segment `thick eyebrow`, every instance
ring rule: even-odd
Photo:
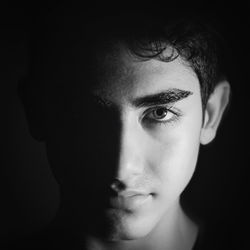
[[[174,103],[188,97],[188,96],[193,94],[194,93],[189,91],[178,89],[173,88],[159,93],[145,96],[136,98],[137,99],[132,100],[132,105],[138,108],[151,106],[162,105],[167,104]]]

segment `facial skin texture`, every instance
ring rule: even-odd
[[[199,80],[192,70],[180,57],[168,63],[153,59],[146,61],[138,60],[121,45],[115,49],[116,53],[100,54],[98,59],[95,63],[95,85],[91,88],[90,95],[95,97],[97,109],[90,105],[85,104],[78,107],[84,119],[73,119],[66,116],[64,124],[51,131],[52,136],[48,136],[46,142],[48,155],[51,164],[58,179],[63,179],[62,184],[63,193],[62,198],[64,204],[70,204],[75,214],[82,214],[77,220],[81,228],[81,220],[86,232],[89,236],[88,246],[97,246],[101,249],[113,247],[117,249],[158,249],[165,248],[167,243],[171,250],[181,246],[185,249],[191,248],[195,238],[196,228],[184,214],[179,203],[180,195],[187,185],[194,172],[198,155],[200,143],[207,144],[214,136],[207,135],[202,122],[202,107]],[[154,95],[163,93],[167,96],[168,102],[163,103],[163,98]],[[136,198],[130,191],[140,193]],[[112,194],[104,190],[112,190]],[[206,118],[208,126],[210,120]],[[94,232],[101,228],[99,233]]]

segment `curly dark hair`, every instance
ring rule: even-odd
[[[226,72],[223,63],[224,58],[222,46],[224,42],[222,37],[210,26],[199,18],[183,18],[179,20],[170,21],[167,23],[162,22],[157,24],[157,28],[152,26],[145,32],[152,32],[147,34],[147,39],[140,37],[131,42],[130,48],[133,53],[143,59],[150,59],[154,58],[166,62],[172,61],[179,57],[186,61],[196,74],[199,80],[201,91],[201,95],[203,110],[204,110],[209,97],[217,83],[224,78],[226,78]],[[170,48],[170,52],[165,54],[165,51]]]

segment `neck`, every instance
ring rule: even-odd
[[[87,250],[139,250],[141,249],[146,250],[169,250],[167,249],[176,250],[188,250],[192,248],[196,239],[198,230],[196,225],[186,216],[182,209],[178,200],[165,214],[164,216],[154,229],[145,237],[140,239],[132,240],[123,240],[115,242],[106,242],[103,240],[94,237],[90,235],[86,237],[85,246]]]

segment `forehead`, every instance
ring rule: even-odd
[[[95,64],[96,70],[96,84],[93,89],[94,93],[104,98],[115,102],[128,99],[129,98],[134,98],[146,95],[155,94],[171,88],[178,88],[195,92],[199,92],[199,82],[195,73],[187,63],[179,57],[170,62],[164,62],[156,59],[144,60],[137,58],[128,51],[125,46],[117,45],[108,52],[101,52],[98,56]]]

